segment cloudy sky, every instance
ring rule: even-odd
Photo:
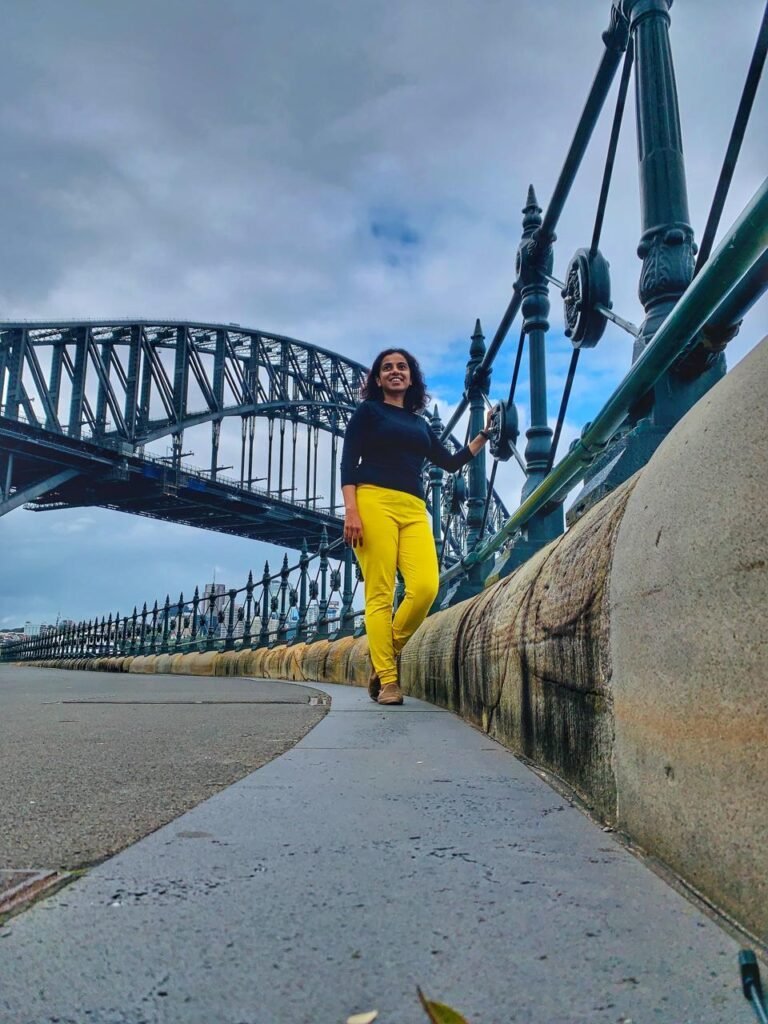
[[[491,337],[510,297],[523,202],[530,182],[546,205],[600,56],[609,9],[608,0],[216,0],[132,0],[131,4],[70,0],[13,0],[7,4],[0,65],[3,216],[6,242],[0,251],[0,319],[165,318],[240,323],[323,345],[367,363],[382,345],[407,344],[422,359],[433,395],[446,415],[457,401],[475,317]],[[0,626],[106,613],[216,579],[236,585],[279,554],[259,544],[95,509],[39,514],[19,509],[0,520]],[[677,0],[672,11],[672,37],[679,90],[692,224],[700,238],[762,13],[763,0]],[[629,101],[601,245],[611,264],[615,311],[638,324],[643,319],[636,293],[640,264],[635,252],[640,230],[633,104]],[[630,366],[630,338],[611,328],[596,349],[583,356],[563,439],[567,444]],[[558,229],[554,272],[561,277],[575,248],[589,245],[613,96]],[[766,173],[768,90],[763,82],[722,224],[731,224]],[[550,349],[550,416],[555,418],[568,357],[559,304],[553,306]],[[768,307],[763,299],[728,352],[732,365],[767,331]],[[495,368],[492,396],[506,396],[513,345],[512,337]],[[510,464],[499,473],[499,487],[513,506],[522,480]]]

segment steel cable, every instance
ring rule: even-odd
[[[615,159],[619,136],[622,122],[629,82],[634,56],[634,44],[630,38],[626,52],[619,87],[606,160],[590,250],[590,254],[594,255],[598,248]]]
[[[612,176],[634,58],[634,44],[630,38],[626,50],[614,113],[604,171],[596,214],[590,250],[590,255],[594,255],[598,248]],[[565,417],[581,349],[575,347],[572,353],[546,469],[547,475],[553,467]]]
[[[478,536],[477,543],[481,542],[485,532],[489,511],[491,498],[493,494],[493,488],[499,460],[494,459],[485,502],[482,522]]]
[[[523,325],[521,329],[513,372],[507,404],[509,405],[513,404],[521,362],[525,338],[525,329]]]
[[[750,65],[721,170],[712,205],[704,231],[694,270],[694,278],[709,257],[732,179],[756,93],[768,51],[768,2],[766,5]]]
[[[554,435],[552,441],[546,471],[548,475],[553,466],[565,416],[581,348],[575,348],[572,353],[570,364],[562,398]]]

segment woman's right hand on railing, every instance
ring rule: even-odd
[[[344,538],[345,542],[354,548],[363,544],[363,529],[361,520],[357,509],[348,509],[345,511],[344,528]]]

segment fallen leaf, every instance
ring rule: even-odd
[[[373,1010],[350,1016],[347,1020],[347,1024],[370,1024],[378,1018],[378,1010]]]
[[[461,1014],[444,1004],[432,1001],[428,1001],[419,987],[417,987],[417,991],[420,1001],[432,1024],[469,1024]]]

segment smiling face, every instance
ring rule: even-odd
[[[384,357],[376,380],[384,395],[384,400],[394,404],[402,405],[406,393],[411,383],[411,372],[407,359],[402,353],[394,352]]]

